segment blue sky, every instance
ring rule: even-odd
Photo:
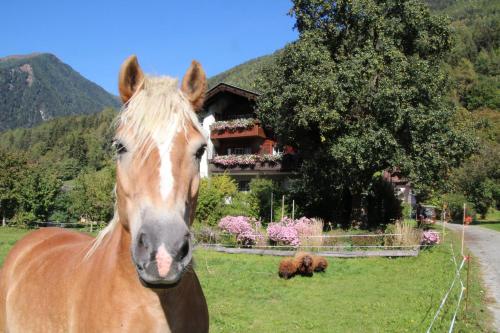
[[[35,52],[48,52],[53,53],[84,76],[100,85],[111,93],[117,94],[117,74],[121,63],[129,54],[136,54],[145,72],[153,74],[164,74],[179,77],[183,76],[192,59],[196,59],[201,62],[208,76],[212,76],[252,58],[271,53],[297,38],[297,32],[293,29],[294,19],[286,15],[292,3],[288,0],[244,0],[176,1],[171,0],[153,1],[104,0],[62,1],[43,0],[39,1],[8,0],[2,3],[2,18],[0,22],[0,57],[15,54],[23,54]]]

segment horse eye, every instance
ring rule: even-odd
[[[202,145],[197,151],[195,154],[196,159],[200,160],[203,155],[206,149],[206,145]]]
[[[121,154],[119,155],[126,153],[127,151],[126,147],[119,141],[114,141],[113,144],[113,146],[118,154]]]

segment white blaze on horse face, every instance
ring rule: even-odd
[[[175,126],[171,129],[165,132],[169,134],[164,138],[155,140],[158,148],[160,159],[160,167],[159,171],[160,179],[160,192],[162,200],[167,201],[174,187],[173,167],[172,165],[171,154],[174,142],[175,137],[182,131],[180,124],[170,124]],[[178,128],[175,130],[176,126]]]
[[[158,146],[160,158],[160,193],[163,200],[166,201],[173,188],[174,182],[172,171],[171,155],[172,145],[172,140],[168,140],[167,142],[161,143]]]

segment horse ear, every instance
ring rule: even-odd
[[[132,97],[137,90],[141,89],[144,81],[144,74],[140,67],[136,55],[131,55],[122,64],[119,76],[119,90],[121,98],[124,104]]]
[[[207,85],[205,72],[199,62],[193,60],[182,81],[181,89],[191,103],[195,111],[199,111],[202,107],[204,102],[205,94]]]

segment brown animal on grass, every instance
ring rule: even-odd
[[[325,271],[328,266],[328,262],[325,257],[315,255],[313,258],[312,264],[314,273],[315,272],[325,272]]]
[[[312,276],[313,274],[313,258],[311,254],[303,252],[298,252],[295,256],[294,260],[297,267],[297,273],[303,276]]]
[[[280,278],[289,279],[293,277],[297,272],[297,267],[294,259],[292,258],[286,258],[281,260],[279,267],[279,271],[278,273]]]
[[[30,234],[15,244],[6,258],[0,274],[0,332],[208,332],[209,326],[208,309],[202,289],[192,265],[193,246],[190,235],[190,227],[193,222],[200,178],[199,164],[206,145],[206,138],[195,113],[203,103],[206,87],[206,79],[202,67],[194,61],[185,76],[180,90],[177,80],[165,77],[150,77],[143,74],[134,55],[125,61],[119,76],[119,90],[124,106],[116,124],[115,145],[117,153],[116,165],[116,201],[114,218],[96,239],[84,234],[57,228],[43,228]]]

